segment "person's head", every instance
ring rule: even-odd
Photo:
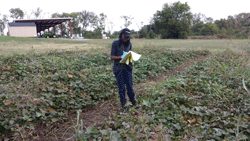
[[[125,28],[121,31],[120,36],[121,41],[125,43],[129,41],[130,39],[130,30],[127,28]]]

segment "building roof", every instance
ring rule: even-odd
[[[33,22],[34,23],[8,23],[10,27],[11,26],[35,26],[37,25]]]
[[[46,21],[51,20],[49,21],[60,20],[71,20],[71,18],[51,18],[49,19],[19,19],[13,20],[13,22],[26,21]]]
[[[36,24],[37,28],[37,32],[44,31],[44,30],[49,28],[52,27],[53,27],[66,21],[70,21],[72,19],[70,18],[53,18],[49,19],[23,19],[13,20],[14,23],[29,23],[34,22]]]

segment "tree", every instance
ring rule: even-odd
[[[29,13],[25,10],[24,13],[25,13],[24,16],[25,14],[25,19],[31,19],[32,13],[31,9]]]
[[[200,13],[196,14],[196,13],[192,15],[193,19],[192,17],[191,23],[192,27],[191,25],[191,34],[189,35],[195,36],[200,35],[201,28],[203,27],[204,23],[206,20],[206,16],[204,14]]]
[[[79,20],[83,27],[81,28],[83,28],[82,31],[84,34],[84,31],[88,30],[87,29],[87,27],[92,26],[96,23],[97,19],[97,15],[96,17],[95,13],[84,10],[85,11],[79,12]]]
[[[6,25],[8,21],[8,16],[7,15],[3,15],[3,17],[4,18],[0,19],[0,35],[3,34],[4,34],[4,30],[6,27]],[[0,15],[1,17],[1,13]]]
[[[124,19],[125,23],[124,24],[125,28],[126,28],[130,25],[132,24],[132,20],[135,18],[131,17],[131,16],[132,15],[128,16],[123,15],[119,17],[122,19]]]
[[[11,15],[10,17],[14,19],[20,19],[18,18],[23,19],[24,15],[24,13],[20,8],[16,8],[14,9],[12,8],[8,11],[12,14]]]
[[[67,22],[63,22],[62,25],[63,29],[62,33],[63,31],[63,35],[69,36],[70,32],[70,30],[69,23]],[[54,18],[69,18],[70,16],[70,14],[68,13],[61,13],[63,14],[54,13],[54,15],[53,13],[51,17]],[[60,27],[59,26],[55,26],[56,30],[60,29]]]
[[[220,32],[222,35],[226,35],[227,34],[227,30],[223,27],[220,31]]]
[[[137,34],[137,30],[136,32],[134,29],[132,29],[130,34]]]
[[[105,31],[106,24],[105,23],[107,19],[107,16],[103,13],[102,13],[99,15],[100,16],[96,18],[98,19],[94,21],[96,21],[94,25],[96,26],[94,27],[96,31],[98,31],[102,32],[104,30]]]
[[[142,20],[140,24],[142,25],[139,25],[136,20],[136,24],[138,28],[138,31],[140,31],[143,26],[143,22]],[[152,17],[151,20],[152,22]]]
[[[140,33],[144,38],[148,38],[148,36],[147,32],[145,28],[142,28],[140,32]]]
[[[226,19],[222,19],[222,17],[220,20],[216,20],[214,23],[218,26],[220,30],[223,28],[228,29],[229,28],[228,21]]]
[[[235,27],[237,28],[241,28],[243,26],[249,26],[250,22],[249,19],[250,21],[250,13],[241,13],[237,15],[235,15],[235,19],[234,17],[235,21]]]
[[[5,25],[4,21],[1,19],[0,20],[0,35],[4,33]],[[1,13],[0,15],[1,17]]]
[[[213,35],[218,34],[220,30],[219,29],[215,23],[210,22],[205,24],[204,24],[201,30],[201,34],[204,35]]]
[[[117,35],[117,37],[120,33],[120,31],[114,31],[112,35]]]
[[[192,15],[192,26],[195,26],[196,24],[200,24],[205,22],[206,20],[206,16],[204,14],[200,13],[196,14],[198,13],[196,13]]]
[[[32,12],[32,15],[33,13],[36,19],[41,18],[42,14],[41,16],[42,12],[42,9],[41,11],[40,7],[38,7],[37,10]]]
[[[213,18],[211,17],[209,17],[205,19],[205,21],[206,23],[213,22]]]
[[[114,20],[108,20],[107,24],[108,30],[112,35],[114,25],[115,25],[113,21]]]
[[[228,16],[227,21],[229,28],[233,29],[235,24],[235,20],[233,16],[229,15],[231,16]]]
[[[69,14],[69,17],[73,20],[71,20],[72,34],[76,34],[81,35],[82,31],[81,32],[80,22],[78,18],[79,16],[79,12],[73,12]]]
[[[163,5],[163,10],[161,11],[157,11],[154,15],[154,23],[156,30],[157,33],[161,34],[162,38],[185,39],[187,39],[187,36],[190,32],[190,30],[192,15],[190,11],[190,8],[187,3],[183,4],[179,3],[181,2],[177,2],[170,5],[166,4]]]
[[[199,22],[201,23],[197,23],[192,26],[191,29],[192,32],[191,35],[196,35],[194,36],[200,35],[200,32],[204,24],[203,22]]]
[[[156,36],[156,34],[154,33],[152,29],[149,31],[149,37],[150,39],[154,39]]]

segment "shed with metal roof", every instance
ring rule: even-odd
[[[23,30],[25,28],[30,26],[34,26],[35,23],[36,29],[36,37],[38,32],[39,33],[41,34],[42,31],[44,34],[46,29],[49,33],[49,29],[52,28],[54,29],[54,34],[55,32],[55,27],[56,25],[60,25],[61,29],[61,36],[63,36],[62,27],[62,23],[68,21],[70,29],[70,37],[72,37],[71,19],[72,18],[52,18],[50,19],[21,19],[13,20],[13,22],[8,24],[10,28],[16,27],[20,27],[20,25],[23,29],[18,28],[16,29],[20,29],[20,33],[21,31],[23,32],[25,30]],[[23,34],[22,32],[22,37],[25,33],[25,32]],[[11,37],[10,31],[9,34]],[[26,37],[26,36],[27,35],[23,36]]]

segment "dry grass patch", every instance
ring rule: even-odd
[[[76,41],[68,39],[48,39],[26,38],[2,37],[0,37],[0,56],[6,56],[14,54],[12,53],[24,54],[30,51],[33,51],[37,53],[49,51],[54,50],[67,50],[71,51],[84,50],[91,54],[104,52],[106,53],[110,53],[112,43],[115,39],[104,40],[100,39],[94,39],[86,41]],[[145,48],[149,49],[150,48],[154,49],[156,48],[160,50],[168,49],[177,50],[209,50],[212,54],[222,52],[228,49],[231,49],[235,51],[242,51],[241,48],[250,47],[250,40],[245,39],[243,40],[233,40],[225,39],[221,40],[217,39],[205,40],[199,40],[191,39],[187,40],[161,39],[131,39],[132,44],[134,52],[139,52]]]

